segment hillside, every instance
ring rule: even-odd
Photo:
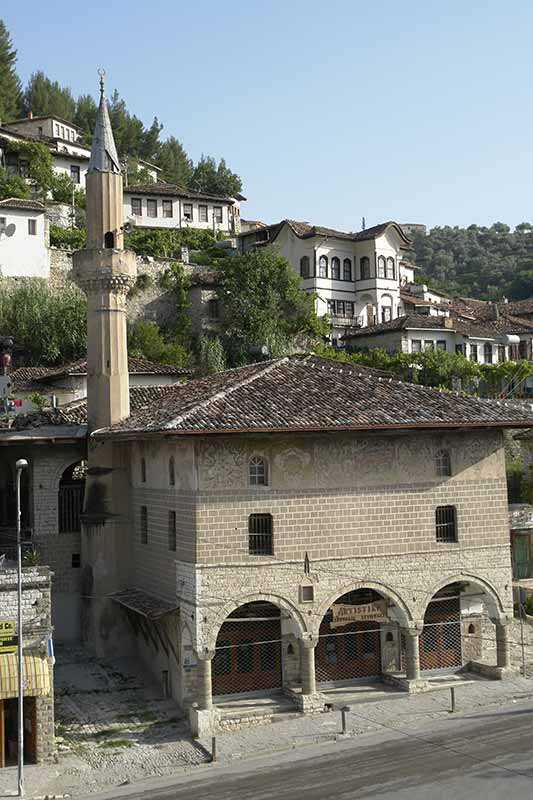
[[[445,226],[432,228],[427,235],[415,235],[414,240],[414,250],[412,256],[422,273],[419,279],[452,294],[458,294],[479,298],[496,300],[505,296],[511,299],[522,299],[533,296],[533,225],[525,222],[518,225],[514,230],[499,221],[488,227],[472,225],[467,228]]]

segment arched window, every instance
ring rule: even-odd
[[[328,258],[325,256],[320,256],[319,261],[319,277],[328,278]]]
[[[174,458],[172,455],[169,459],[169,483],[170,487],[175,485],[175,463]]]
[[[350,258],[345,258],[343,262],[343,280],[348,281],[352,281],[352,263]]]
[[[266,459],[260,456],[253,456],[249,462],[249,482],[251,486],[268,485],[268,467]]]
[[[113,232],[109,231],[105,233],[104,240],[104,245],[106,249],[113,249],[115,246],[115,237]]]
[[[387,279],[395,279],[395,262],[393,258],[388,256],[387,260],[386,269],[386,275]]]
[[[146,481],[146,462],[144,456],[142,459],[141,457],[140,468],[141,478],[141,482],[145,483]]]
[[[300,276],[304,279],[309,278],[310,274],[310,261],[308,256],[303,256],[300,260]]]
[[[58,498],[58,525],[59,533],[73,533],[81,531],[81,515],[83,507],[85,484],[85,480],[87,468],[85,460],[69,466],[63,473],[59,483]]]
[[[369,258],[365,256],[361,258],[360,262],[361,280],[369,279],[371,277],[370,272],[370,262]]]
[[[333,257],[331,263],[331,275],[332,279],[336,280],[340,280],[340,259],[337,257]]]
[[[488,364],[492,364],[493,362],[493,348],[491,343],[487,342],[484,345],[484,362]]]
[[[437,475],[443,477],[447,476],[451,476],[451,460],[449,451],[445,449],[441,449],[437,451],[435,458],[436,467],[436,471]]]
[[[384,256],[380,256],[378,257],[377,266],[377,273],[379,278],[385,278],[386,276],[386,261]]]

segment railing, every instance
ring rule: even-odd
[[[17,542],[16,527],[0,527],[0,557],[4,555],[8,561],[17,561]],[[23,528],[21,531],[21,545],[22,557],[24,558],[25,553],[33,549],[33,530],[30,528]]]
[[[81,531],[81,521],[80,516],[83,508],[84,490],[84,483],[60,485],[58,496],[58,524],[60,533],[72,533]]]

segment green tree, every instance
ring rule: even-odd
[[[187,350],[179,343],[164,335],[156,322],[145,320],[139,320],[129,331],[128,346],[131,353],[155,362],[170,364],[184,367],[189,357]]]
[[[17,52],[13,47],[9,33],[3,21],[0,19],[0,121],[6,121],[14,119],[20,114],[21,90],[21,83],[16,71]]]
[[[7,171],[1,168],[0,169],[0,199],[14,198],[25,199],[30,198],[31,194],[30,188],[28,184],[23,178],[18,175],[9,175]]]
[[[199,361],[201,371],[209,374],[224,371],[226,368],[226,354],[222,343],[219,337],[215,337],[201,336],[199,344]]]
[[[95,125],[98,106],[91,95],[80,95],[77,100],[74,118],[74,122],[82,131],[83,140],[86,145],[90,146]]]
[[[232,362],[238,362],[247,357],[250,346],[267,345],[277,352],[285,346],[290,346],[297,334],[318,338],[326,336],[329,326],[326,318],[318,318],[315,309],[315,297],[302,291],[299,279],[289,262],[274,249],[268,248],[227,259],[221,272],[218,293],[221,302],[223,328],[227,345],[232,347]]]
[[[54,181],[54,177],[52,157],[48,148],[43,144],[38,142],[20,141],[11,141],[5,144],[5,153],[8,154],[16,155],[20,167],[24,166],[25,175],[39,197],[44,200],[52,187]]]
[[[191,180],[193,169],[193,165],[192,161],[187,154],[183,146],[174,136],[170,136],[168,139],[160,144],[158,154],[156,158],[156,164],[162,168],[162,177],[165,181],[185,187],[189,187]]]
[[[227,166],[223,158],[217,166],[215,159],[211,157],[202,155],[201,159],[195,166],[191,177],[190,186],[194,190],[207,193],[211,193],[230,196],[234,196],[242,191],[242,182],[239,176],[231,171]]]
[[[191,322],[188,310],[190,306],[189,299],[189,291],[191,283],[190,276],[185,270],[183,264],[178,262],[174,262],[163,277],[162,283],[166,289],[172,292],[175,300],[175,305],[176,313],[174,323],[174,334],[177,342],[187,348],[190,346]]]
[[[23,94],[22,106],[25,114],[32,112],[35,116],[46,115],[54,115],[71,122],[75,119],[76,104],[70,88],[61,86],[58,81],[52,81],[40,70],[31,75]]]
[[[40,366],[53,365],[77,359],[86,354],[86,301],[81,292],[73,287],[65,287],[58,291],[51,290],[42,279],[30,279],[14,286],[7,283],[0,283],[0,335],[13,335],[17,348],[24,354],[27,365]]]

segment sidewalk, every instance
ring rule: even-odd
[[[194,743],[189,737],[185,721],[176,717],[176,706],[160,698],[156,689],[148,684],[140,685],[124,667],[93,661],[80,650],[58,658],[58,691],[57,714],[60,737],[56,765],[26,767],[26,797],[73,797],[107,790],[153,776],[170,776],[210,762],[211,738]],[[341,733],[341,715],[338,709],[313,716],[278,715],[273,723],[217,734],[217,761],[228,762],[334,740]],[[445,689],[417,695],[374,691],[357,695],[352,703],[345,695],[339,705],[349,704],[347,735],[353,737],[379,731],[384,728],[412,729],[429,720],[450,718],[450,691]],[[479,679],[467,684],[458,684],[455,691],[457,715],[533,700],[533,679],[517,677],[501,682],[490,682]],[[2,771],[0,798],[12,795],[16,787],[16,767]],[[76,688],[70,687],[70,680],[76,673]]]

